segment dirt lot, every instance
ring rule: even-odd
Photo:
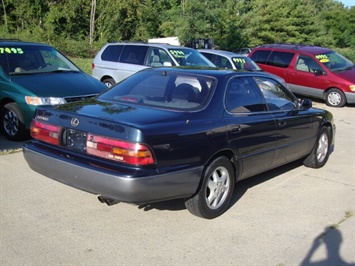
[[[19,152],[0,154],[0,262],[1,266],[12,265],[262,265],[282,266],[291,265],[355,265],[355,165],[355,106],[336,109],[328,108],[334,113],[337,130],[335,147],[326,166],[318,170],[306,168],[299,162],[293,163],[241,182],[237,184],[231,207],[225,214],[215,220],[204,220],[191,215],[185,208],[182,200],[142,205],[120,204],[109,207],[98,202],[96,196],[66,186],[44,177],[30,170],[23,157],[21,149],[22,143],[10,143],[0,136],[0,150],[19,149]],[[327,108],[319,102],[314,105]]]

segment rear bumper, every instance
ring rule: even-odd
[[[121,176],[116,172],[111,173],[95,167],[81,164],[62,157],[56,157],[52,154],[48,154],[44,151],[39,151],[32,147],[30,142],[24,145],[23,151],[24,157],[31,169],[45,176],[75,188],[91,193],[124,202],[135,203],[144,203],[192,196],[198,188],[203,166],[196,168],[144,177],[133,177]]]

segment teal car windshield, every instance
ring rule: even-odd
[[[351,68],[354,67],[354,63],[353,63],[349,60],[343,56],[333,51],[322,54],[318,54],[314,56],[326,67],[331,71],[333,72],[346,70]]]
[[[52,72],[81,71],[76,66],[56,50],[50,47],[44,46],[18,46],[14,45],[10,47],[6,46],[0,46],[0,63],[3,70],[7,75],[22,75],[44,73]]]

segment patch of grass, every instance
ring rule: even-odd
[[[93,59],[91,58],[76,58],[70,57],[70,60],[75,63],[78,67],[86,73],[90,75],[92,74],[92,65]]]

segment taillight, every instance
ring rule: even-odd
[[[94,63],[92,63],[92,69],[96,68],[95,67]]]
[[[59,133],[61,128],[58,126],[52,125],[37,121],[38,120],[33,120],[31,124],[30,131],[32,138],[56,145],[59,145]]]
[[[91,134],[88,134],[87,139],[87,153],[104,158],[129,164],[134,165],[145,165],[154,164],[154,159],[152,154],[149,148],[143,144],[135,143],[128,142],[104,137]]]

